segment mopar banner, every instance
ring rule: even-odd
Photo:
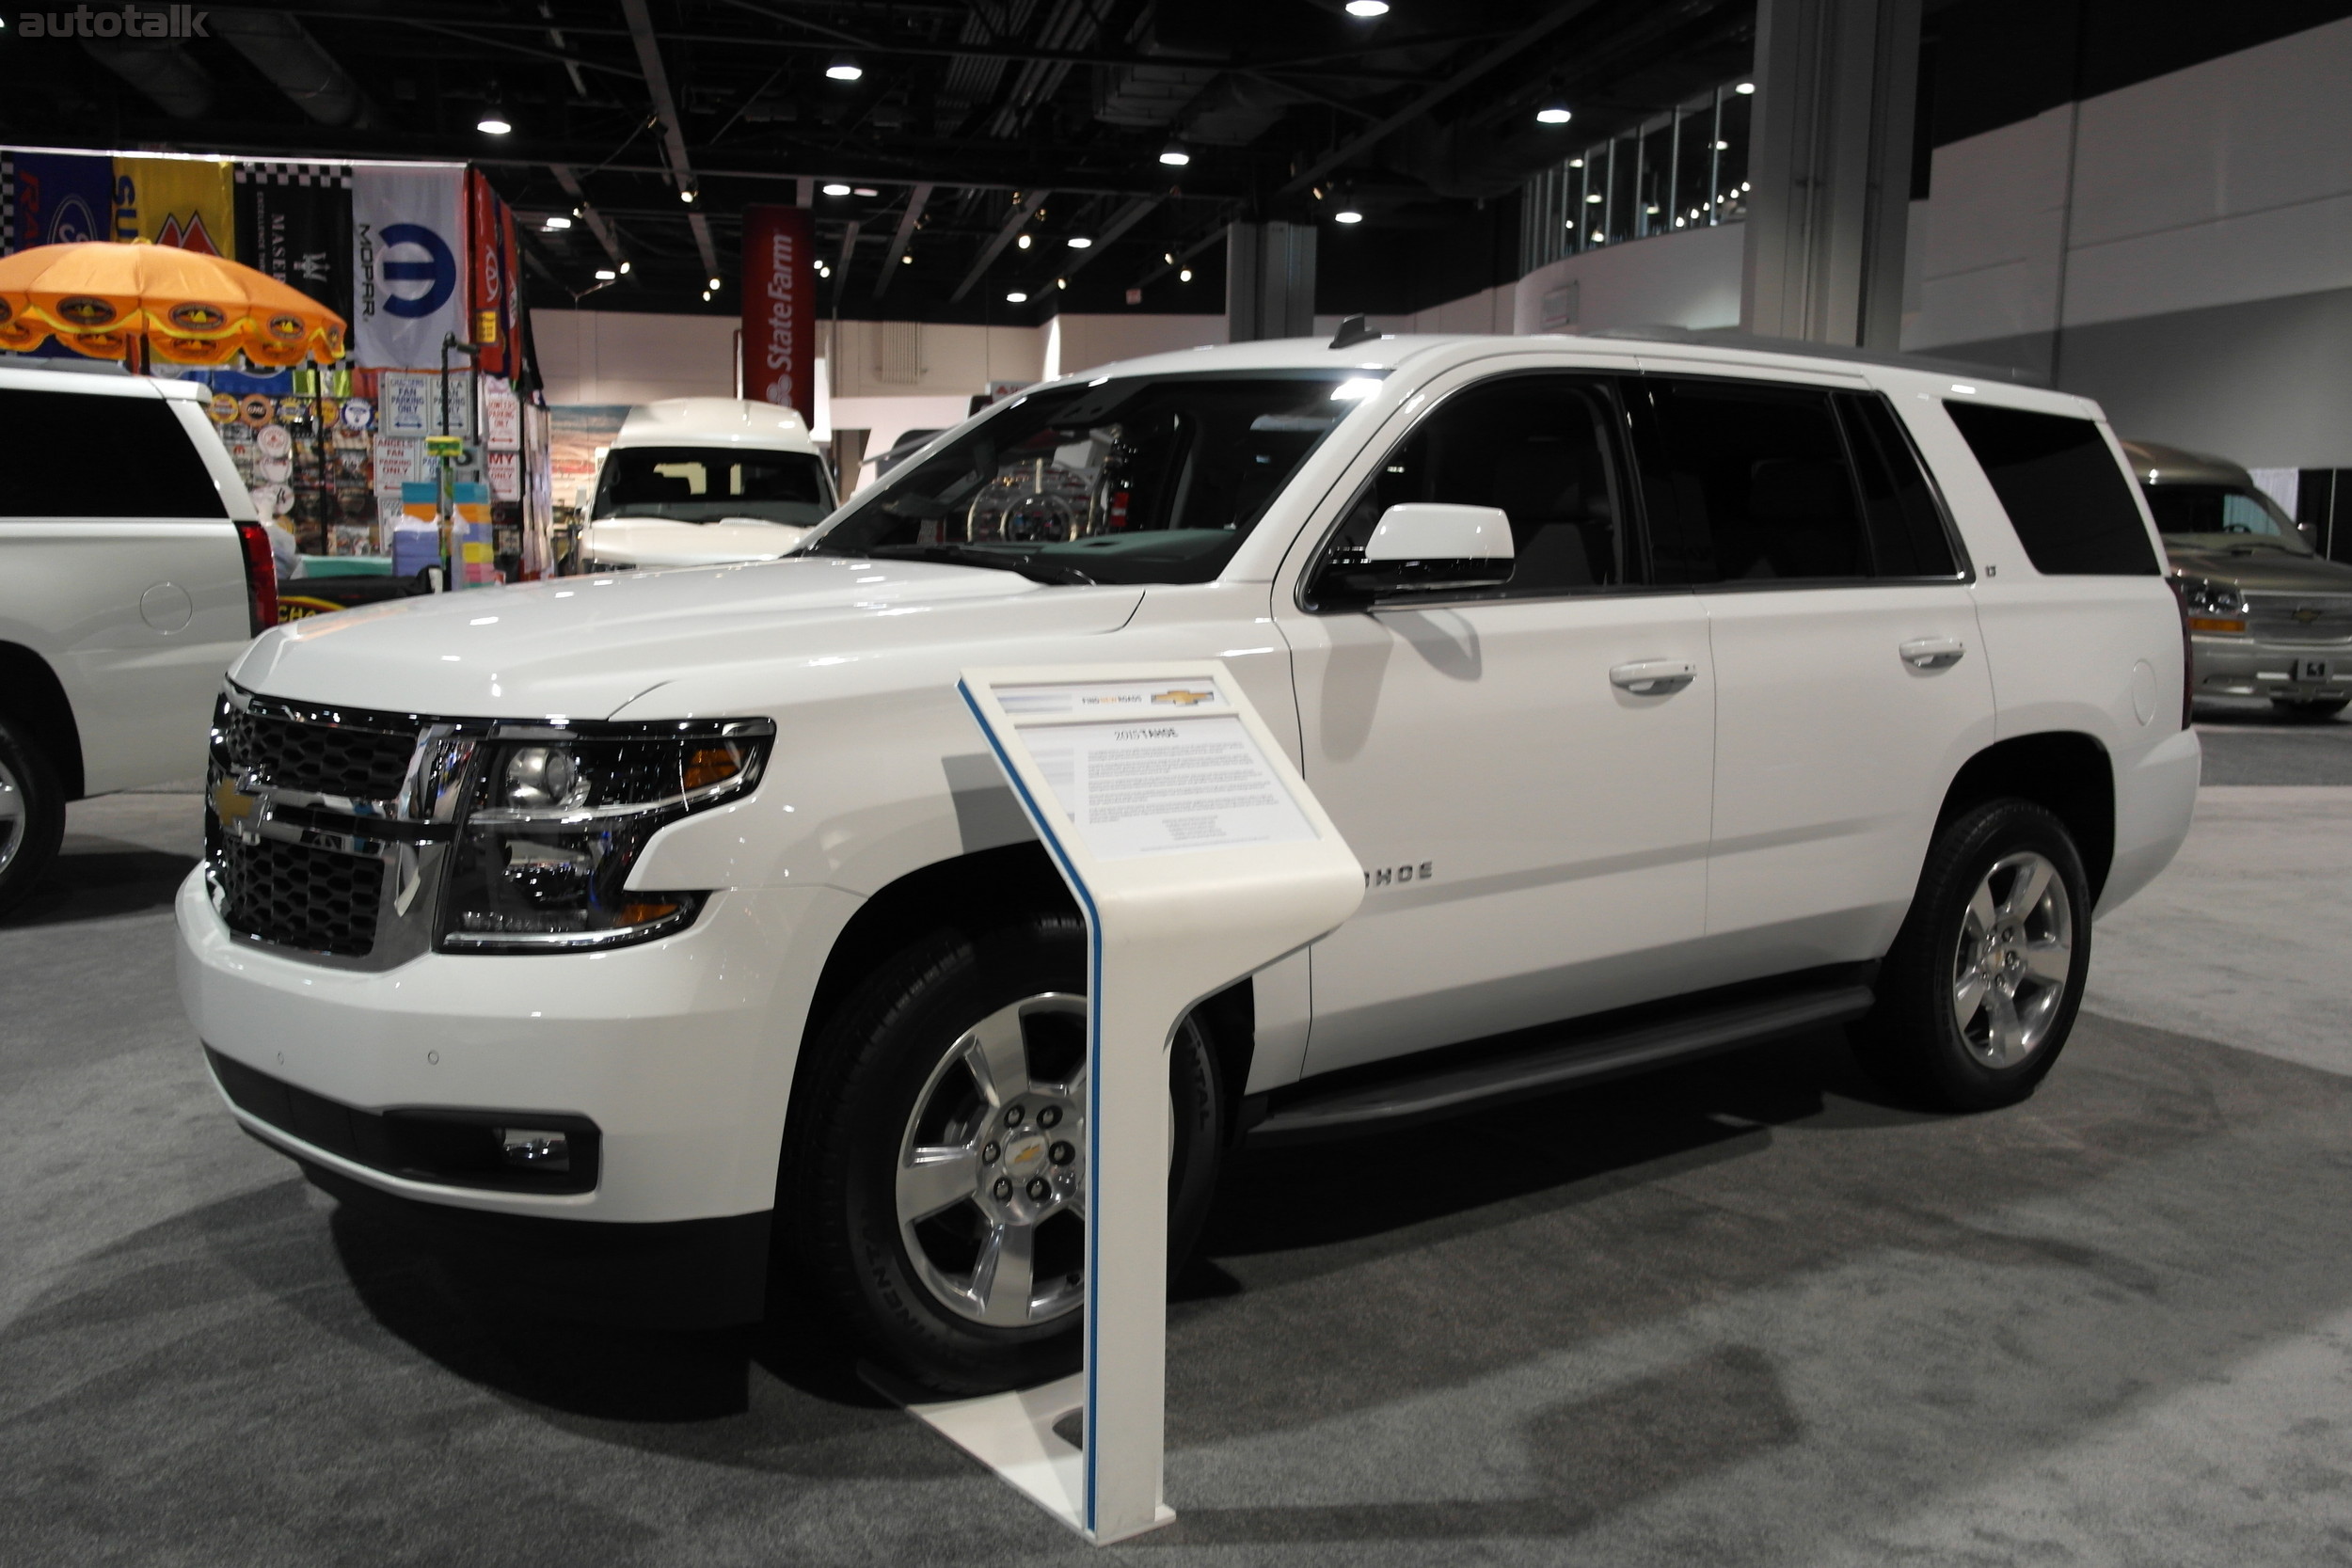
[[[111,237],[120,243],[139,240],[238,260],[230,164],[224,160],[123,156],[113,159],[115,174]]]
[[[463,273],[467,238],[463,209],[465,170],[460,166],[359,166],[354,170],[351,335],[357,362],[363,367],[437,368],[445,339],[470,341]]]
[[[792,407],[814,424],[815,277],[810,213],[804,208],[753,204],[743,209],[743,396]]]
[[[234,167],[237,259],[307,295],[350,321],[352,312],[352,171],[348,165],[241,162]]]
[[[44,245],[104,240],[111,234],[115,168],[111,157],[14,150],[7,155],[10,175],[0,202],[5,202],[8,233],[0,236],[0,249],[24,249]]]

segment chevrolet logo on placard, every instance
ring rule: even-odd
[[[1216,701],[1215,690],[1200,690],[1178,689],[1152,695],[1151,701],[1154,704],[1168,704],[1184,706]]]

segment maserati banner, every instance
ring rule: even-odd
[[[809,212],[803,208],[754,204],[743,211],[743,386],[746,398],[789,406],[813,422],[815,385],[815,290],[813,239]]]
[[[323,304],[349,321],[352,313],[352,169],[346,165],[240,161],[235,169],[237,259]]]
[[[358,365],[370,368],[401,367],[426,370],[438,368],[445,338],[470,342],[463,272],[468,239],[463,208],[465,169],[458,166],[417,167],[359,165],[354,172],[351,338]]]

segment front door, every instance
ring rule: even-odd
[[[1330,538],[1306,562],[1301,591],[1277,584],[1277,618],[1293,651],[1306,778],[1368,870],[1361,911],[1311,950],[1312,1024],[1306,1067],[1314,1073],[1685,990],[1677,959],[1703,929],[1715,696],[1705,611],[1694,593],[1655,588],[1624,462],[1622,404],[1613,377],[1564,371],[1454,375],[1373,443],[1336,494],[1345,499]],[[1408,500],[1500,506],[1510,517],[1518,561],[1501,590],[1397,595],[1369,608],[1312,610],[1318,567],[1361,544],[1386,507]]]

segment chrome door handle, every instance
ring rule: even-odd
[[[1899,650],[1904,660],[1915,668],[1924,671],[1941,670],[1956,664],[1964,656],[1965,644],[1957,638],[1939,637],[1910,640],[1900,644]]]
[[[1636,696],[1665,695],[1679,690],[1693,682],[1696,673],[1695,664],[1686,660],[1654,659],[1629,662],[1613,666],[1609,673],[1612,684]]]

